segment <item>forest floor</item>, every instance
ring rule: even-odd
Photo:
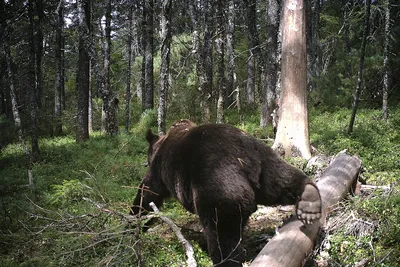
[[[28,179],[24,146],[17,143],[4,146],[0,153],[0,266],[128,266],[137,265],[138,260],[146,260],[146,266],[185,266],[185,253],[169,227],[161,223],[153,227],[146,233],[139,234],[136,222],[130,222],[124,217],[137,191],[137,186],[147,170],[142,165],[147,156],[147,146],[144,136],[145,131],[151,124],[151,120],[142,119],[132,130],[131,135],[121,134],[116,138],[104,137],[95,132],[86,143],[77,144],[72,136],[40,138],[41,161],[32,166],[35,188],[27,187]],[[349,120],[350,112],[344,109],[334,111],[310,110],[310,139],[318,154],[328,157],[346,149],[348,154],[359,156],[363,164],[363,170],[360,179],[363,183],[381,187],[377,187],[357,196],[351,196],[332,209],[327,226],[322,232],[314,251],[307,261],[307,266],[400,266],[400,108],[392,110],[388,123],[379,119],[380,111],[367,109],[359,111],[353,133],[349,135],[345,130]],[[282,221],[293,212],[293,207],[261,208],[252,216],[244,233],[243,239],[249,262],[275,233]],[[210,266],[211,262],[205,249],[205,242],[196,216],[189,214],[175,201],[167,201],[163,208],[163,214],[176,222],[188,239],[193,241],[198,266]],[[259,128],[257,119],[239,127],[261,138],[270,139],[269,133]],[[313,178],[318,177],[319,170],[306,168],[306,163],[301,160],[289,160]]]

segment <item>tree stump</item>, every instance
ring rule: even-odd
[[[361,161],[358,157],[348,155],[344,153],[339,153],[323,174],[321,178],[317,183],[321,196],[323,204],[322,215],[320,221],[310,226],[305,226],[301,221],[297,220],[295,214],[280,228],[278,233],[274,236],[262,250],[250,265],[250,267],[265,266],[273,267],[302,266],[306,257],[312,250],[321,225],[325,221],[326,217],[329,212],[331,207],[346,197],[352,186],[356,182],[361,166]]]

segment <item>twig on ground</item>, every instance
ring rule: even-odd
[[[184,247],[186,251],[187,259],[187,266],[190,267],[196,267],[197,263],[194,257],[194,251],[192,246],[184,237],[181,232],[179,227],[170,219],[166,217],[161,215],[160,219],[167,223],[171,228],[177,237],[179,241]],[[154,211],[155,213],[159,213],[159,211],[156,205],[152,202],[149,204]]]

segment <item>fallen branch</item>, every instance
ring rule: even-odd
[[[361,185],[360,188],[361,191],[366,192],[371,192],[377,190],[384,190],[382,191],[386,192],[390,191],[391,187],[390,185],[384,186],[368,185]]]
[[[160,215],[159,218],[168,224],[171,228],[177,237],[179,241],[184,247],[186,251],[187,261],[187,267],[196,267],[197,263],[194,257],[194,251],[192,246],[184,237],[181,232],[179,227],[170,219],[164,216]],[[155,213],[159,213],[159,211],[156,205],[152,202],[149,203],[151,204],[149,204],[154,211]]]
[[[304,226],[301,221],[297,220],[295,214],[280,228],[278,233],[270,240],[251,264],[250,267],[263,266],[277,267],[296,266],[302,266],[307,255],[312,251],[314,243],[319,231],[321,224],[323,224],[331,207],[346,197],[353,184],[357,179],[361,166],[361,160],[357,157],[348,155],[344,153],[339,153],[331,164],[325,171],[317,185],[319,189],[323,203],[322,217],[319,221],[310,226]]]
[[[130,223],[130,222],[137,221],[138,219],[138,217],[134,215],[131,215],[120,212],[106,208],[105,208],[103,204],[96,202],[86,197],[83,197],[82,199],[94,205],[95,206],[102,212],[114,215],[116,215],[124,219]],[[149,219],[154,217],[154,215],[150,214],[148,215],[141,215],[141,220],[144,220]]]

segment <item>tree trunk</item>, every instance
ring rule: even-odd
[[[142,111],[154,108],[154,93],[153,62],[153,20],[154,4],[154,0],[148,0],[144,1],[143,12],[143,29],[144,51],[144,55],[143,59],[144,65],[144,83],[142,95]]]
[[[235,0],[229,0],[228,6],[227,17],[226,41],[227,61],[227,70],[226,93],[226,102],[227,106],[236,101],[230,99],[234,97],[237,92],[238,88],[236,88],[236,79],[235,66],[234,43],[235,21]]]
[[[258,45],[258,37],[256,23],[257,18],[256,17],[256,0],[247,0],[245,1],[247,12],[247,17],[248,29],[247,33],[248,41],[248,48],[247,71],[247,75],[246,94],[247,104],[251,106],[255,103],[255,92],[256,70],[256,65]]]
[[[296,219],[296,216],[292,216],[279,230],[279,234],[275,235],[262,250],[250,265],[250,267],[267,266],[274,267],[289,266],[293,267],[298,266],[302,266],[307,255],[312,251],[314,242],[318,234],[321,223],[325,221],[330,209],[340,201],[346,197],[352,186],[356,181],[361,168],[361,161],[357,157],[344,154],[339,154],[326,170],[317,184],[320,191],[321,197],[323,204],[322,216],[319,223],[317,222],[310,226],[305,227],[302,222]]]
[[[194,27],[193,36],[194,51],[196,58],[196,71],[198,79],[198,90],[200,94],[200,106],[202,113],[202,119],[204,123],[210,122],[211,118],[210,101],[212,97],[212,55],[213,14],[213,1],[209,0],[202,1],[203,6],[199,7],[196,3],[190,4],[191,12],[191,16],[193,20]]]
[[[224,10],[226,5],[226,0],[221,0],[216,2],[216,24],[217,30],[216,34],[217,38],[216,41],[217,63],[217,86],[218,90],[217,113],[217,123],[223,123],[224,119],[224,114],[225,92],[226,88],[225,87],[226,82],[225,73],[225,39],[226,35],[225,28]]]
[[[105,45],[104,67],[103,71],[104,79],[104,83],[102,89],[102,98],[103,102],[102,109],[102,121],[101,134],[108,134],[112,136],[118,134],[118,126],[116,114],[116,109],[118,104],[118,100],[113,94],[111,87],[110,78],[110,72],[111,50],[111,21],[112,17],[111,12],[111,0],[108,0],[106,4],[106,10],[105,19],[106,17],[105,25],[105,36],[106,40]]]
[[[36,80],[35,85],[36,83],[36,99],[38,108],[42,107],[43,84],[42,66],[43,46],[43,21],[44,15],[43,8],[43,4],[42,0],[35,0],[36,4],[36,15],[34,20],[35,24],[36,32],[36,42],[35,47],[36,51],[35,55],[36,59],[35,58],[36,67],[35,65],[36,71],[35,69]]]
[[[9,37],[7,21],[4,17],[2,20],[1,27],[0,31],[1,31],[0,37],[2,37],[6,63],[6,69],[9,81],[9,85],[11,104],[12,113],[15,126],[18,132],[19,141],[23,141],[20,113],[18,109],[18,103],[15,91],[15,81],[14,74],[12,66],[13,66],[13,59],[11,54],[11,50],[9,44]],[[5,14],[5,2],[2,0],[0,0],[0,14]]]
[[[161,23],[161,62],[159,84],[159,95],[158,118],[158,133],[163,136],[166,132],[166,128],[165,123],[167,106],[168,92],[170,86],[169,83],[170,70],[169,72],[170,58],[171,32],[170,30],[171,26],[171,10],[172,0],[162,0]]]
[[[86,140],[89,138],[88,123],[88,116],[89,94],[89,76],[90,58],[89,53],[90,45],[89,41],[90,35],[89,31],[90,15],[90,0],[78,0],[77,3],[79,23],[79,42],[78,46],[79,52],[76,80],[77,102],[77,122],[76,141],[81,142]]]
[[[213,43],[212,39],[214,34],[213,28],[214,18],[214,14],[215,2],[211,0],[205,0],[205,5],[204,9],[205,17],[204,24],[205,22],[203,45],[203,53],[202,57],[204,58],[204,78],[203,76],[204,81],[201,86],[202,94],[202,102],[201,104],[203,108],[203,122],[211,122],[211,109],[210,107],[212,99],[213,89]]]
[[[56,35],[55,54],[56,66],[55,89],[54,97],[55,104],[54,108],[55,116],[55,122],[54,133],[58,136],[62,134],[62,93],[64,80],[63,77],[63,52],[62,54],[63,47],[62,42],[63,37],[63,33],[64,17],[63,19],[64,11],[64,0],[60,0],[59,4],[57,8],[57,16],[58,14],[57,21]]]
[[[268,0],[267,5],[267,10],[266,14],[267,18],[267,22],[266,29],[267,27],[266,39],[267,45],[265,55],[266,56],[264,70],[264,78],[262,95],[261,118],[260,123],[260,127],[265,128],[272,120],[272,116],[273,112],[277,107],[277,92],[276,88],[278,71],[278,63],[277,59],[278,47],[278,36],[279,30],[280,18],[281,0]]]
[[[133,16],[134,6],[133,2],[129,2],[128,7],[129,8],[128,15],[128,24],[129,22],[128,30],[127,47],[126,54],[127,60],[126,81],[126,95],[125,104],[126,102],[125,109],[125,129],[126,133],[129,133],[130,123],[130,111],[131,89],[131,76],[132,54],[132,42],[133,20]]]
[[[304,0],[284,0],[283,9],[282,42],[282,90],[280,99],[279,118],[275,142],[273,146],[278,153],[287,157],[296,156],[300,156],[307,159],[311,158],[308,128],[307,92],[306,49],[305,12]]]
[[[33,29],[34,21],[34,4],[32,0],[28,1],[29,30],[30,37],[29,40],[30,51],[29,66],[29,78],[31,82],[31,85],[29,89],[29,100],[28,104],[30,116],[30,133],[32,150],[31,157],[32,161],[35,162],[39,160],[39,154],[40,156],[38,141],[38,137],[37,130],[38,132],[37,105],[37,94],[36,92],[37,88],[36,79],[37,77],[35,71],[37,66],[35,63],[36,55],[35,44],[34,27]]]
[[[348,131],[348,133],[352,133],[355,120],[356,114],[358,108],[359,98],[362,90],[363,72],[364,67],[365,51],[366,47],[367,37],[369,33],[370,24],[369,22],[370,14],[370,10],[371,0],[366,0],[365,3],[365,10],[364,25],[363,36],[360,53],[360,59],[358,69],[357,81],[357,85],[353,100],[352,112],[349,126]]]
[[[384,54],[384,72],[383,91],[382,112],[382,116],[385,121],[388,119],[388,101],[389,79],[389,53],[390,31],[390,0],[386,0],[384,1],[385,13],[385,33]]]
[[[93,92],[92,88],[93,78],[93,61],[94,63],[93,57],[90,58],[89,67],[89,87],[88,106],[88,130],[90,136],[93,132]]]

